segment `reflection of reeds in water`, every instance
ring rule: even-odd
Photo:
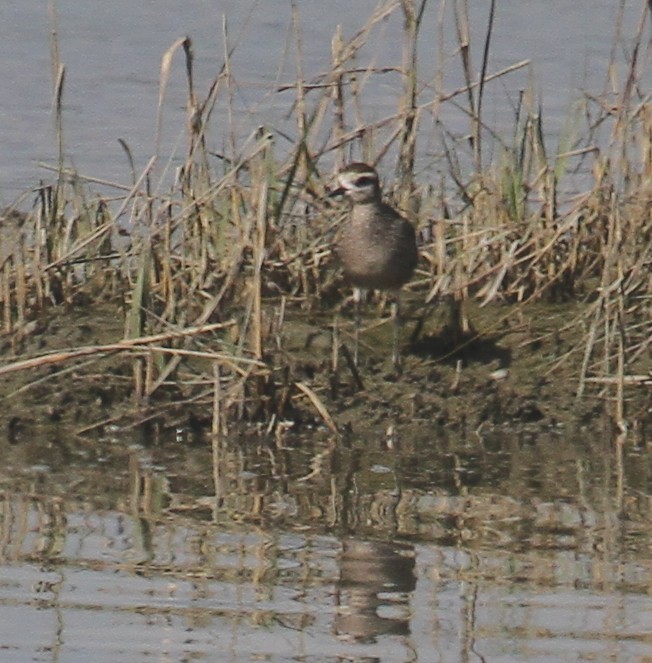
[[[145,559],[154,571],[200,574],[219,565],[220,547],[213,543],[223,535],[261,540],[259,556],[241,555],[244,564],[255,564],[257,578],[277,579],[290,569],[275,564],[283,531],[292,542],[303,535],[323,540],[302,551],[290,545],[304,565],[328,538],[339,544],[337,588],[340,602],[354,601],[359,613],[345,626],[361,626],[357,619],[371,617],[371,626],[401,627],[400,621],[374,621],[380,593],[408,594],[415,586],[413,541],[438,545],[464,555],[465,548],[540,557],[541,569],[521,568],[530,580],[559,572],[548,555],[578,555],[595,566],[632,554],[644,560],[651,541],[649,498],[627,487],[625,476],[644,483],[650,472],[633,458],[616,458],[608,440],[597,446],[593,440],[578,442],[575,435],[560,439],[557,433],[539,436],[536,446],[522,446],[501,435],[494,450],[471,451],[463,439],[440,446],[434,461],[430,451],[432,436],[422,435],[421,448],[398,454],[401,467],[380,481],[378,473],[360,464],[359,459],[331,449],[341,457],[308,478],[308,453],[290,453],[236,438],[221,443],[216,468],[221,481],[213,495],[205,448],[130,448],[128,459],[122,446],[110,443],[100,447],[106,461],[96,466],[82,456],[70,462],[66,451],[33,441],[11,447],[7,461],[13,469],[36,457],[51,463],[5,479],[0,498],[0,558],[6,560],[55,559],[74,562],[80,538],[90,536],[89,549],[106,540],[96,552],[135,572]],[[326,452],[322,441],[307,441],[310,454]],[[93,523],[100,528],[108,527],[100,539],[88,529]],[[479,569],[465,568],[468,578],[483,577]],[[366,446],[374,460],[387,454]],[[404,471],[405,467],[422,468],[420,474]],[[71,475],[77,491],[70,496]],[[35,485],[48,489],[33,493]],[[604,581],[598,574],[591,582]],[[111,520],[123,520],[123,528]],[[404,486],[397,492],[397,480]]]
[[[223,68],[202,99],[195,88],[191,40],[180,39],[162,59],[160,112],[163,107],[168,76],[178,53],[184,53],[188,87],[188,152],[170,193],[153,193],[156,158],[127,186],[112,185],[118,196],[111,201],[88,194],[89,180],[65,168],[62,155],[55,186],[43,185],[10,251],[3,247],[0,280],[3,330],[18,351],[30,321],[50,306],[120,298],[126,311],[125,340],[41,356],[21,357],[0,372],[62,364],[83,354],[88,358],[119,352],[133,359],[133,389],[137,408],[155,403],[159,395],[176,402],[212,405],[222,421],[263,420],[270,430],[308,404],[317,417],[335,428],[321,392],[299,370],[287,347],[288,319],[294,312],[334,307],[345,292],[332,268],[331,227],[337,220],[321,200],[329,178],[324,175],[354,157],[374,162],[396,160],[395,204],[414,222],[423,239],[423,264],[411,288],[428,301],[443,297],[451,299],[460,331],[465,332],[464,301],[472,295],[483,303],[512,302],[521,308],[540,298],[592,300],[589,308],[569,324],[583,325],[587,332],[565,357],[583,356],[579,394],[593,381],[608,389],[616,382],[616,418],[625,420],[625,386],[644,381],[630,370],[649,355],[652,242],[648,200],[652,170],[650,103],[638,92],[643,21],[621,92],[585,99],[573,122],[583,113],[590,119],[586,134],[570,133],[566,148],[551,158],[543,134],[543,118],[530,88],[519,99],[511,141],[493,140],[501,158],[489,166],[481,144],[491,131],[482,115],[482,98],[489,84],[527,65],[521,62],[500,72],[489,72],[490,20],[484,45],[480,81],[472,65],[469,28],[463,2],[453,3],[465,86],[451,93],[443,90],[444,57],[433,84],[420,79],[417,53],[426,2],[381,3],[364,27],[346,42],[340,32],[334,36],[331,69],[309,84],[301,76],[301,47],[297,46],[297,81],[281,89],[296,94],[292,107],[297,127],[291,150],[281,155],[272,130],[262,128],[243,142],[226,135],[227,154],[216,155],[208,146],[212,115],[221,99],[234,99],[234,76],[227,50]],[[404,57],[397,67],[361,66],[364,50],[380,23],[397,12],[404,23]],[[402,86],[395,115],[370,122],[364,120],[365,89],[382,76],[397,76]],[[447,173],[437,182],[421,182],[418,138],[428,122],[435,124]],[[450,104],[469,116],[471,151],[446,128],[441,111]],[[565,176],[590,160],[593,177],[586,190],[559,204]],[[57,132],[63,156],[63,70],[53,47]],[[599,148],[594,134],[600,124],[612,128],[608,145]],[[311,358],[318,369],[328,366],[326,352],[322,361]],[[300,46],[299,20],[295,10],[295,38]],[[440,33],[446,29],[442,13]]]
[[[406,653],[390,660],[429,660],[439,643],[454,643],[468,660],[475,651],[491,651],[491,643],[504,642],[511,648],[525,630],[540,644],[543,627],[553,650],[570,639],[565,621],[556,632],[549,632],[551,605],[566,610],[581,586],[581,604],[593,596],[599,609],[587,627],[572,632],[573,640],[587,639],[588,651],[595,651],[595,621],[603,618],[606,636],[616,642],[631,613],[622,610],[624,596],[638,609],[652,576],[646,554],[650,537],[648,498],[641,490],[630,493],[620,518],[614,510],[612,477],[600,466],[609,461],[587,448],[578,473],[579,494],[559,499],[559,485],[551,478],[544,496],[530,485],[534,499],[518,499],[495,493],[448,496],[406,490],[399,543],[381,535],[371,541],[352,534],[339,539],[327,514],[332,501],[315,486],[293,495],[285,491],[298,488],[270,475],[247,478],[242,470],[257,465],[252,450],[235,443],[227,453],[235,464],[226,496],[230,510],[218,524],[206,521],[205,479],[196,479],[186,452],[171,463],[171,482],[164,479],[165,470],[141,451],[132,451],[126,476],[124,452],[115,445],[94,471],[85,460],[71,469],[75,478],[74,497],[70,489],[71,466],[66,453],[40,486],[49,492],[28,495],[17,489],[22,482],[34,485],[32,476],[15,477],[0,495],[0,558],[5,562],[2,586],[3,612],[10,617],[55,614],[29,641],[16,648],[12,633],[5,629],[5,646],[36,654],[37,646],[54,650],[74,647],[79,629],[74,618],[83,610],[92,615],[95,630],[108,646],[115,646],[116,613],[122,614],[121,634],[131,627],[136,645],[120,644],[135,659],[151,656],[152,633],[161,634],[161,657],[187,658],[189,628],[193,633],[193,655],[214,656],[228,631],[235,661],[252,641],[250,658],[269,658],[271,634],[275,652],[285,652],[289,660],[298,652],[322,661],[330,654],[376,644],[375,654],[402,643]],[[359,498],[372,507],[358,515],[359,528],[366,529],[377,498],[377,476],[359,487]],[[529,484],[536,474],[527,463],[508,463],[509,470]],[[206,472],[203,451],[194,450],[197,472]],[[528,600],[514,627],[514,595],[520,606]],[[577,448],[552,443],[563,454],[575,455]],[[634,639],[644,641],[644,629],[637,630]],[[137,650],[145,640],[146,654]],[[260,458],[270,458],[263,447]],[[306,633],[314,644],[306,646]]]

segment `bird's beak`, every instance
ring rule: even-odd
[[[347,191],[344,187],[340,186],[335,189],[329,191],[327,195],[328,198],[333,198],[340,197],[345,195]]]

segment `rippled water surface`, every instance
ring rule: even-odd
[[[222,441],[212,450],[210,442],[160,441],[154,446],[107,439],[91,443],[57,439],[0,443],[4,463],[0,475],[0,643],[2,661],[390,661],[643,661],[652,656],[650,473],[636,449],[581,433],[506,432],[456,441],[436,435],[403,438],[400,430],[389,447],[382,435],[333,441],[317,431],[312,439],[286,440],[282,446],[247,435]]]

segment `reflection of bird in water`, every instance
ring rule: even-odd
[[[393,332],[393,350],[392,355],[394,366],[398,369],[400,362],[399,348],[400,316],[400,289],[411,277],[416,266],[418,257],[414,227],[393,208],[383,202],[378,174],[373,167],[365,163],[355,162],[344,168],[338,175],[338,188],[331,192],[331,196],[344,195],[351,200],[352,205],[349,217],[342,230],[337,242],[337,253],[343,266],[345,276],[354,288],[355,322],[354,360],[358,360],[359,308],[362,289],[394,290],[394,301],[392,306]]]
[[[409,595],[416,585],[414,549],[412,545],[390,542],[368,541],[348,539],[343,542],[339,564],[340,576],[337,585],[338,612],[335,622],[336,631],[339,636],[349,638],[358,642],[372,642],[378,637],[386,634],[403,635],[409,633]],[[392,606],[391,616],[382,616],[377,613],[384,606]]]

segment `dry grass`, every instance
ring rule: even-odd
[[[582,329],[581,339],[561,361],[574,354],[582,357],[577,389],[579,395],[596,386],[616,402],[612,414],[624,425],[627,420],[625,389],[649,389],[650,377],[634,370],[649,354],[652,341],[652,147],[652,103],[639,86],[646,14],[642,14],[638,39],[631,53],[627,79],[599,97],[586,96],[576,111],[587,127],[569,138],[563,152],[551,156],[544,140],[541,115],[531,91],[524,92],[510,143],[503,142],[499,158],[487,165],[483,145],[492,132],[482,116],[482,101],[488,84],[528,64],[522,62],[497,73],[490,70],[491,19],[480,52],[480,75],[473,68],[464,0],[454,2],[459,55],[467,84],[453,93],[442,90],[442,71],[431,82],[420,79],[417,51],[426,0],[384,1],[350,41],[334,35],[331,66],[315,81],[302,80],[300,25],[295,11],[298,79],[281,90],[292,94],[296,131],[291,152],[279,155],[274,133],[263,126],[240,145],[231,136],[232,154],[216,159],[207,146],[211,114],[218,99],[232,99],[230,54],[204,97],[195,89],[191,40],[178,40],[162,58],[160,108],[162,112],[169,73],[183,55],[188,85],[187,157],[169,194],[151,194],[154,159],[110,200],[88,193],[93,182],[58,164],[55,183],[39,187],[31,212],[14,216],[15,243],[0,255],[0,302],[4,338],[17,354],[5,357],[0,373],[65,365],[76,358],[121,353],[132,363],[132,381],[127,391],[136,404],[131,413],[153,407],[160,393],[175,387],[181,400],[211,407],[214,433],[240,420],[261,420],[270,431],[302,409],[312,410],[329,428],[336,429],[321,390],[308,384],[285,347],[288,313],[336,309],[347,292],[334,269],[330,240],[339,215],[322,201],[333,170],[352,158],[395,165],[394,200],[414,221],[423,239],[421,264],[411,289],[426,302],[446,296],[459,303],[474,297],[485,306],[502,301],[521,307],[543,298],[587,302],[582,314],[568,323]],[[30,324],[54,306],[86,306],[97,300],[118,302],[124,313],[124,338],[109,344],[24,356],[20,341],[31,333]],[[405,25],[403,61],[390,69],[361,64],[361,51],[385,17],[399,12]],[[403,85],[394,115],[366,123],[363,98],[372,80],[388,75],[398,76]],[[447,172],[435,186],[419,177],[418,135],[426,126],[435,126]],[[441,121],[441,109],[451,104],[468,117],[470,143],[459,142]],[[63,144],[61,103],[65,76],[54,41],[53,56],[59,146]],[[569,196],[564,179],[581,167],[588,172],[585,189]],[[338,364],[338,342],[331,353],[325,352],[322,363],[328,373]]]

